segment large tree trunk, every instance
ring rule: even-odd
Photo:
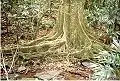
[[[66,34],[67,43],[70,49],[71,48],[80,49],[84,47],[86,47],[90,45],[90,41],[89,38],[86,33],[86,28],[87,26],[85,24],[84,13],[84,9],[83,5],[84,7],[84,2],[80,1],[82,2],[76,0],[75,2],[75,0],[71,1],[73,3],[70,3],[70,0],[68,0],[68,3],[66,0],[65,4],[65,8],[63,9],[64,11],[64,24],[63,26],[65,30]]]
[[[71,52],[71,49],[75,51],[79,51],[79,54],[82,54],[78,56],[82,56],[81,55],[86,58],[87,57],[93,56],[92,55],[92,53],[90,51],[92,44],[92,43],[86,32],[88,32],[85,30],[89,30],[90,31],[88,27],[86,26],[84,14],[84,5],[85,1],[81,0],[82,1],[78,0],[63,0],[63,1],[62,5],[60,9],[61,13],[60,11],[61,14],[59,14],[63,16],[62,17],[60,21],[62,20],[62,23],[58,23],[61,25],[58,27],[62,28],[62,29],[64,33],[62,39],[64,39],[66,42],[66,50],[69,52],[67,53]]]

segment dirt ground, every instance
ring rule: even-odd
[[[40,63],[40,59],[36,58],[32,58],[28,60],[24,61],[20,59],[22,59],[20,56],[10,70],[10,67],[12,60],[10,56],[11,55],[7,56],[6,57],[6,61],[5,59],[6,64],[5,66],[8,72],[8,76],[10,80],[23,80],[21,79],[27,80],[25,79],[30,80],[38,79],[43,80],[45,79],[50,80],[89,80],[91,78],[91,74],[93,73],[91,69],[84,66],[82,66],[78,63],[80,62],[74,63],[73,63],[65,61],[57,62],[59,61],[55,62],[48,63],[46,62]],[[5,71],[1,66],[1,80],[6,80],[6,75]]]

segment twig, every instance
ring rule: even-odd
[[[7,81],[9,81],[7,69],[6,68],[4,58],[2,53],[2,55],[3,61],[2,59],[3,64],[3,68],[5,72]]]
[[[8,74],[11,70],[15,61],[15,58],[17,54],[17,50],[18,50],[17,48],[13,57],[12,63],[8,72]],[[17,47],[18,49],[18,44]]]

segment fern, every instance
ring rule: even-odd
[[[112,79],[110,78],[115,79],[120,79],[119,76],[120,78],[120,52],[111,52],[103,51],[99,53],[101,55],[97,58],[99,59],[98,64],[95,65],[97,66],[93,66],[94,74],[93,75],[93,79],[98,80],[103,80]]]

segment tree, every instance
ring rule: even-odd
[[[48,54],[57,52],[59,54],[63,53],[67,55],[68,58],[71,55],[78,58],[84,59],[88,59],[93,57],[93,52],[97,52],[101,50],[105,50],[102,48],[108,48],[107,46],[102,44],[96,40],[96,37],[91,30],[87,25],[87,20],[85,18],[84,11],[84,7],[85,1],[83,0],[59,0],[59,6],[57,18],[57,22],[56,25],[51,33],[46,36],[43,37],[29,42],[24,44],[23,45],[14,47],[15,48],[9,48],[3,49],[3,52],[10,52],[11,50],[12,49],[12,51],[17,49],[22,52],[24,53],[28,53],[39,52],[39,55],[48,53]]]

